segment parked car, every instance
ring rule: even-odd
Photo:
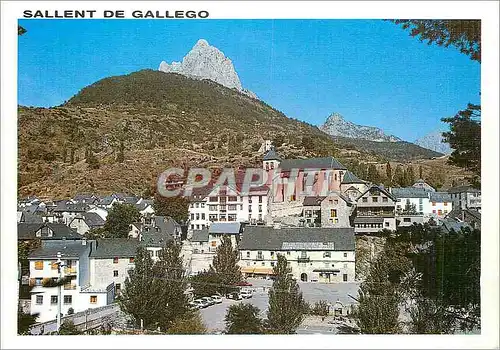
[[[236,285],[239,286],[252,286],[252,284],[246,281],[239,281],[241,282],[237,282]]]
[[[192,302],[196,304],[197,304],[199,308],[205,308],[209,306],[209,303],[204,300],[200,299],[196,299]]]
[[[195,301],[192,301],[188,303],[189,307],[190,308],[195,310],[200,308],[200,305],[199,304],[194,302]]]
[[[252,291],[248,290],[242,290],[240,293],[240,294],[242,297],[247,299],[252,297]]]
[[[210,297],[203,297],[200,299],[208,303],[209,307],[210,306],[215,304],[215,301]]]
[[[232,292],[234,293],[229,293],[225,296],[229,299],[238,300],[242,300],[242,296],[238,293],[236,292]]]
[[[212,295],[211,297],[214,301],[214,302],[218,304],[222,303],[222,301],[223,301],[221,296],[217,295]]]

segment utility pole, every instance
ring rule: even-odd
[[[58,286],[58,295],[57,316],[56,321],[57,319],[57,327],[56,332],[59,333],[59,331],[61,324],[61,308],[62,300],[61,302],[62,294],[62,286],[59,282]],[[61,252],[57,252],[57,263],[58,269],[59,281],[60,283],[61,282],[63,273],[62,268],[64,266],[61,259]]]

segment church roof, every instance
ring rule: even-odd
[[[344,184],[348,184],[359,183],[363,184],[366,182],[360,179],[350,171],[347,171],[344,175],[344,176],[341,183]]]
[[[278,155],[274,149],[275,148],[271,148],[266,154],[263,159],[264,161],[271,160],[276,160],[281,161],[281,159]]]

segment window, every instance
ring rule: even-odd
[[[274,257],[274,253],[272,250],[270,253],[271,258],[272,257]]]
[[[228,221],[236,221],[237,216],[235,215],[237,214],[229,214],[228,217]]]
[[[411,218],[403,218],[403,222],[411,222]]]
[[[237,197],[235,196],[230,196],[229,198],[228,196],[228,201],[232,202],[236,202],[237,201]]]
[[[372,197],[372,202],[378,202],[378,197]]]
[[[194,213],[191,213],[190,216],[191,220],[194,220]]]
[[[115,286],[115,291],[118,292],[121,290],[121,284],[120,283],[116,283]]]
[[[337,210],[335,209],[331,209],[330,212],[330,217],[333,218],[337,217]]]
[[[296,195],[294,194],[290,196],[290,201],[295,201],[296,199]]]
[[[250,252],[249,251],[246,253],[246,257],[249,258],[250,258]]]
[[[261,202],[262,204],[262,196],[257,197],[260,199],[258,199],[260,204]]]
[[[432,202],[432,206],[436,206],[436,202]]]
[[[200,218],[200,214],[198,213],[196,213],[196,220],[199,220]]]
[[[118,277],[118,270],[114,270],[113,273],[113,277]]]
[[[205,208],[205,203],[201,202],[203,203],[200,203],[200,207],[203,208]]]
[[[347,268],[348,264],[347,266],[347,263],[344,263],[343,266],[343,268]]]
[[[58,268],[58,266],[57,261],[53,261],[49,264],[51,264],[51,269],[53,270],[57,270]]]
[[[199,208],[199,203],[195,203],[195,207],[198,208]]]
[[[438,215],[442,215],[442,211],[440,208],[438,211]]]
[[[209,200],[211,202],[218,202],[218,197],[210,197]]]
[[[41,286],[42,284],[42,278],[35,278],[35,286]]]
[[[347,282],[348,275],[347,274],[343,274],[343,281],[346,282]]]
[[[35,269],[38,270],[43,270],[43,261],[35,261]]]
[[[330,258],[331,256],[331,252],[324,252],[323,257],[324,258]]]
[[[52,295],[51,298],[51,304],[57,304],[58,302],[58,296],[56,295]]]
[[[287,255],[290,255],[290,251],[287,251]]]
[[[248,260],[246,263],[246,266],[250,266],[250,262]]]
[[[217,211],[217,205],[209,205],[209,211]]]
[[[134,257],[130,257],[129,259],[129,263],[134,263],[135,259]]]
[[[363,197],[362,200],[362,202],[366,203],[368,201],[366,197]]]
[[[390,223],[389,222],[385,222],[385,227],[389,227],[390,225]]]
[[[265,266],[265,262],[262,262],[261,265],[264,266]]]
[[[65,295],[63,301],[63,302],[65,305],[72,304],[72,296],[70,295]]]
[[[113,259],[113,263],[116,264],[119,262],[119,258],[118,257],[114,257]]]
[[[447,214],[448,212],[448,210],[444,210],[444,213]]]
[[[274,169],[274,162],[272,162],[270,163],[271,169]]]
[[[448,202],[444,202],[444,206],[447,206],[448,204]]]
[[[209,214],[209,221],[213,222],[216,221],[217,221],[217,215],[215,214]]]
[[[37,295],[36,298],[36,304],[38,305],[42,305],[43,303],[43,295]]]
[[[90,295],[90,303],[92,304],[96,304],[97,302],[97,297],[96,295],[92,295],[91,297]]]
[[[343,256],[346,257],[347,257],[347,253],[344,253]]]
[[[275,266],[275,262],[272,262],[270,263],[272,268],[273,267]]]
[[[194,224],[191,224],[191,229],[194,230],[195,226]]]
[[[262,213],[262,205],[259,205],[258,209],[260,213],[261,211]]]
[[[388,202],[388,198],[386,197],[382,197],[382,202]]]
[[[229,205],[228,206],[228,210],[233,211],[237,210],[237,205],[233,204]]]
[[[200,225],[198,224],[196,224],[196,229],[199,230],[200,229]]]

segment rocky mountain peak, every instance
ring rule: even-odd
[[[393,135],[386,135],[383,130],[377,127],[358,125],[347,120],[340,114],[334,111],[326,120],[324,124],[318,128],[331,136],[335,136],[364,139],[372,141],[383,142],[393,142],[402,141],[401,139]]]
[[[173,62],[169,64],[164,61],[160,62],[159,70],[164,72],[181,74],[194,79],[208,79],[227,87],[233,89],[233,88],[254,98],[258,98],[255,94],[243,88],[237,73],[234,68],[232,61],[224,55],[224,53],[217,48],[209,44],[207,40],[203,39],[199,39],[188,54],[183,58],[182,62]]]
[[[453,151],[448,143],[444,142],[443,141],[442,131],[434,131],[416,140],[414,143],[422,147],[441,153],[445,154],[449,154]]]

